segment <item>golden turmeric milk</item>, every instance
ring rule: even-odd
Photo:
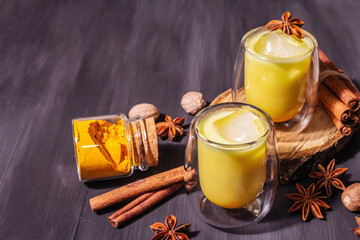
[[[74,120],[73,123],[75,144],[79,176],[80,180],[85,181],[93,179],[106,178],[122,175],[128,175],[131,170],[131,162],[132,158],[129,150],[130,148],[123,120],[118,120],[115,124],[104,120]]]

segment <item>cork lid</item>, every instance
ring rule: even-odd
[[[147,136],[148,154],[149,166],[157,166],[158,164],[158,146],[157,135],[156,131],[155,122],[154,118],[151,117],[144,120],[145,124],[146,132]]]
[[[130,123],[133,145],[134,149],[133,153],[133,157],[135,165],[138,166],[142,163],[148,166],[158,166],[158,147],[157,136],[154,118],[151,117],[146,119]]]

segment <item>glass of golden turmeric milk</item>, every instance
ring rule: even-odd
[[[242,103],[223,103],[206,108],[195,116],[191,124],[185,158],[185,167],[195,169],[197,176],[187,187],[188,195],[193,206],[203,220],[215,226],[225,228],[234,228],[250,224],[261,220],[269,211],[273,202],[277,185],[277,156],[275,135],[273,123],[267,113],[254,106]]]
[[[257,106],[269,114],[277,126],[287,129],[291,128],[296,131],[299,132],[305,128],[311,120],[312,114],[318,100],[319,69],[318,50],[317,41],[311,34],[302,29],[304,37],[300,38],[294,35],[288,35],[280,30],[270,31],[264,27],[260,27],[252,30],[245,35],[241,42],[236,61],[235,66],[233,90],[233,99],[237,102],[237,95],[245,92],[247,103]]]

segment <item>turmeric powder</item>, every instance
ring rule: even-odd
[[[129,145],[123,120],[118,120],[116,124],[114,124],[104,120],[83,120],[79,121],[75,120],[73,123],[74,127],[75,149],[77,157],[77,161],[80,180],[85,181],[93,179],[106,178],[121,175],[128,175],[131,170],[131,162],[132,158],[129,151]]]

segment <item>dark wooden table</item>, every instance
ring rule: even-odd
[[[311,218],[308,222],[302,222],[300,214],[287,215],[287,209],[292,205],[283,195],[295,191],[294,185],[281,186],[273,209],[263,221],[253,226],[234,231],[225,231],[214,228],[201,221],[194,213],[183,190],[130,222],[120,229],[114,229],[107,221],[107,216],[116,209],[109,209],[98,214],[90,211],[89,198],[122,185],[183,164],[186,137],[175,143],[160,140],[160,165],[146,172],[137,172],[130,178],[87,184],[78,182],[72,142],[71,118],[116,113],[127,113],[134,104],[145,102],[154,103],[161,111],[174,117],[185,116],[187,125],[192,118],[181,109],[180,102],[182,95],[189,90],[202,91],[208,101],[231,86],[235,54],[241,38],[246,32],[275,18],[279,18],[284,11],[288,10],[306,22],[304,28],[314,34],[320,46],[336,64],[360,86],[359,68],[360,58],[360,4],[359,0],[255,1],[111,1],[88,0],[79,1],[11,0],[0,3],[0,231],[0,239],[151,239],[152,234],[148,226],[157,221],[163,221],[168,214],[174,214],[180,223],[192,223],[190,239],[356,239],[350,228],[356,226],[354,215],[342,205],[339,191],[330,200],[332,210],[326,212],[326,221]],[[360,180],[360,136],[358,132],[340,153],[336,155],[337,166],[350,168],[344,180],[346,185]]]

